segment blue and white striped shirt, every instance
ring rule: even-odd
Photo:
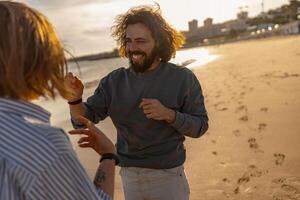
[[[108,195],[101,190],[95,187],[80,163],[69,141],[68,137],[62,129],[51,127],[49,122],[50,114],[40,107],[34,104],[22,101],[15,101],[4,98],[0,98],[0,200],[20,199],[29,200],[52,199],[62,200],[69,199],[91,200],[98,199],[106,200],[111,199]]]

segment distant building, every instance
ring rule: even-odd
[[[209,27],[213,25],[213,19],[212,18],[208,18],[204,20],[204,27]]]
[[[197,33],[198,33],[199,37],[204,39],[217,37],[223,35],[222,29],[223,27],[223,25],[219,24],[214,24],[216,25],[211,24],[211,25],[204,26],[199,28]]]
[[[288,35],[293,34],[300,34],[300,22],[299,20],[297,21],[291,22],[283,25],[279,27],[278,31],[282,34]]]
[[[223,26],[218,24],[213,24],[213,20],[212,18],[208,18],[203,21],[204,26],[200,27],[198,27],[198,22],[197,20],[193,20],[189,22],[189,31],[184,33],[188,41],[190,40],[197,41],[199,42],[204,40],[204,39],[216,37],[222,35],[222,34],[221,30]]]
[[[202,27],[198,27],[198,21],[194,19],[194,20],[188,22],[189,24],[189,30],[186,32],[184,32],[185,36],[186,36],[187,42],[196,43],[202,42],[207,39],[222,37],[230,34],[231,31],[240,32],[247,30],[248,25],[246,24],[246,20],[240,19],[232,20],[219,24],[213,24],[213,20],[212,18],[208,18],[203,21],[203,25]],[[242,12],[240,18],[247,18],[248,14],[246,12]]]
[[[198,21],[194,19],[194,20],[188,22],[189,28],[189,32],[193,33],[197,31],[198,27]]]
[[[245,20],[238,19],[236,20],[231,20],[223,23],[223,24],[225,28],[225,30],[230,32],[232,30],[236,31],[241,32],[246,30],[248,26],[245,21]]]

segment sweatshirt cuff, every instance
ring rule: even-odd
[[[183,126],[185,119],[185,118],[184,114],[177,111],[176,110],[175,121],[171,124],[170,124],[171,126],[177,130],[178,130]]]
[[[82,124],[78,121],[75,119],[71,117],[71,122],[74,128],[77,129],[86,128],[86,126]]]

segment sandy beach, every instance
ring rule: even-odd
[[[244,200],[248,199],[263,200],[279,200],[300,199],[300,149],[299,145],[300,137],[300,70],[299,66],[300,60],[300,36],[296,37],[283,37],[251,41],[247,41],[215,47],[211,50],[223,56],[219,59],[194,72],[201,82],[206,99],[206,105],[210,119],[210,127],[208,133],[198,140],[188,139],[186,143],[188,155],[186,165],[186,170],[190,180],[191,194],[191,199],[195,200],[238,199]]]
[[[204,92],[206,105],[210,120],[210,127],[207,134],[198,139],[187,138],[185,143],[187,151],[187,160],[185,164],[185,169],[189,180],[191,193],[190,200],[221,200],[225,199],[254,200],[300,200],[300,66],[300,36],[291,36],[240,42],[212,47],[209,49],[220,56],[220,58],[200,68],[193,70],[201,83]],[[72,141],[81,161],[92,178],[98,164],[98,156],[90,149],[79,149],[76,145],[77,138],[72,136]],[[108,118],[97,126],[106,133],[115,141],[116,132],[111,122]],[[115,199],[120,200],[124,199],[119,174],[117,168],[116,175]],[[70,130],[71,126],[67,116],[62,116],[67,118],[65,123],[58,125]],[[88,96],[93,92],[94,88],[89,88],[84,94]]]

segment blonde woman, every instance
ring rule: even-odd
[[[64,97],[70,95],[64,86],[64,77],[67,69],[63,49],[53,28],[45,16],[33,9],[23,4],[9,1],[0,1],[0,199],[73,199],[112,199],[114,187],[114,171],[117,160],[115,147],[107,137],[99,130],[95,128],[91,122],[84,118],[78,119],[89,128],[87,129],[72,130],[70,134],[82,134],[86,136],[78,142],[81,147],[93,147],[102,157],[93,185],[88,176],[79,162],[72,148],[67,136],[61,129],[53,127],[49,124],[50,113],[30,101],[42,96],[54,98],[58,93]]]

